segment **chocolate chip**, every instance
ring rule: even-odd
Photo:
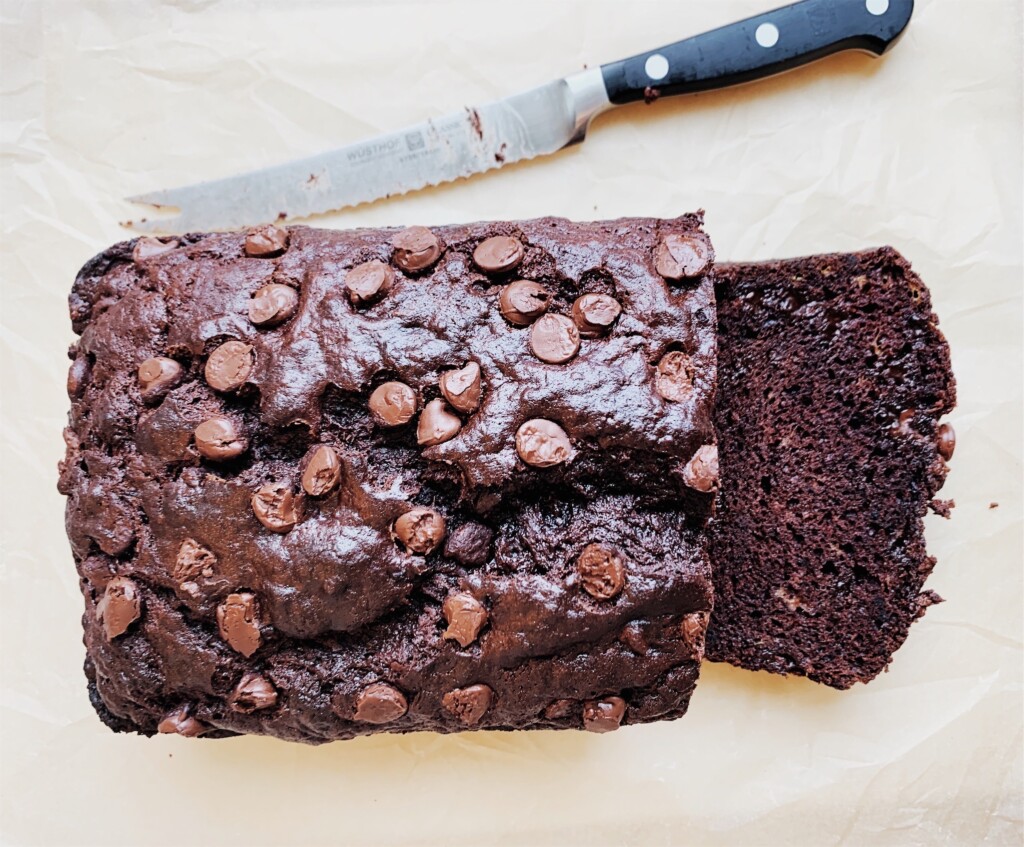
[[[443,706],[466,726],[477,725],[491,706],[493,699],[493,690],[485,684],[476,684],[462,688],[457,688],[445,694],[442,699]]]
[[[648,650],[648,646],[642,626],[639,622],[633,621],[626,625],[620,632],[618,639],[622,643],[636,655],[645,655]]]
[[[300,521],[302,510],[302,498],[294,493],[290,485],[278,482],[271,482],[263,485],[253,494],[251,501],[253,510],[257,518],[266,528],[278,533],[287,533]]]
[[[415,391],[406,384],[394,381],[384,383],[374,390],[370,396],[368,404],[370,411],[376,420],[383,425],[391,427],[406,424],[412,419],[415,414],[417,406],[417,396]]]
[[[549,306],[551,298],[550,292],[541,284],[528,280],[519,280],[504,287],[499,296],[499,309],[504,319],[517,326],[528,326],[545,313]]]
[[[490,559],[494,533],[488,526],[474,522],[469,522],[463,524],[454,530],[449,536],[444,549],[444,555],[457,561],[464,566],[480,566]]]
[[[705,646],[705,635],[708,619],[708,614],[699,612],[686,615],[681,619],[680,630],[684,642],[693,650],[696,661],[703,661]]]
[[[133,248],[132,254],[132,258],[135,263],[139,263],[151,258],[161,255],[176,249],[179,245],[178,241],[174,240],[164,241],[155,237],[143,236],[137,240]]]
[[[443,635],[444,639],[455,640],[464,648],[473,642],[488,619],[488,613],[485,607],[471,594],[464,592],[456,592],[448,595],[443,604],[442,610],[448,626]]]
[[[705,493],[710,493],[718,489],[719,481],[719,467],[718,448],[714,445],[705,445],[698,450],[683,469],[683,480],[686,485],[698,491]]]
[[[259,649],[262,642],[256,597],[250,592],[240,592],[228,595],[218,607],[216,614],[219,631],[223,639],[235,650],[248,658]]]
[[[911,435],[915,433],[912,424],[917,412],[913,409],[908,409],[901,412],[899,416],[896,424],[893,429],[900,434]]]
[[[443,399],[436,398],[426,405],[420,415],[417,430],[417,442],[423,446],[435,446],[448,441],[455,437],[461,428],[461,420],[450,411]]]
[[[570,460],[576,455],[565,429],[553,422],[542,419],[531,419],[520,426],[515,437],[516,449],[521,459],[528,465],[544,468],[554,466]]]
[[[581,336],[585,338],[598,337],[605,334],[609,331],[621,312],[621,307],[617,300],[610,296],[601,294],[584,294],[575,301],[572,308],[572,317],[578,328]]]
[[[205,368],[205,377],[208,384],[215,390],[222,392],[230,392],[236,390],[245,384],[253,368],[253,347],[243,342],[231,339],[213,350],[208,359]]]
[[[228,704],[235,711],[245,714],[273,707],[277,704],[278,693],[270,681],[265,676],[250,672],[245,674],[228,698]]]
[[[568,699],[557,699],[548,705],[544,710],[543,714],[545,719],[550,720],[555,720],[562,719],[569,716],[576,706],[576,701]]]
[[[250,322],[257,326],[273,327],[291,318],[296,312],[298,307],[298,292],[291,286],[275,283],[271,283],[260,288],[255,294],[249,305],[248,314]]]
[[[361,305],[370,303],[386,294],[394,282],[394,271],[390,266],[378,260],[371,260],[358,265],[350,270],[347,274],[344,281],[351,302],[355,305]]]
[[[655,383],[657,392],[665,399],[671,402],[683,402],[689,399],[694,390],[693,380],[695,371],[689,356],[681,351],[670,351],[664,355],[658,364]]]
[[[82,394],[90,376],[91,366],[87,356],[78,356],[72,363],[67,374],[66,385],[67,393],[70,399],[78,399]]]
[[[664,278],[674,280],[697,277],[708,269],[714,259],[715,253],[708,238],[702,231],[684,234],[674,233],[663,237],[656,249],[655,258],[656,270]]]
[[[481,398],[481,371],[479,366],[475,361],[471,361],[461,369],[444,372],[440,378],[440,389],[443,396],[456,410],[465,414],[471,414],[479,407]]]
[[[403,716],[407,711],[408,707],[406,698],[398,689],[385,683],[378,682],[370,685],[361,692],[357,699],[357,708],[354,716],[354,720],[375,724],[382,724],[391,722]]]
[[[621,592],[625,584],[626,574],[624,560],[618,552],[608,546],[596,543],[585,546],[577,561],[577,567],[583,587],[590,595],[599,600],[611,599]]]
[[[194,431],[196,449],[203,457],[215,461],[226,461],[242,455],[248,448],[248,442],[233,419],[225,416],[215,416],[199,424]]]
[[[141,596],[137,586],[132,580],[122,577],[114,577],[107,584],[103,594],[96,606],[96,617],[103,625],[107,640],[111,641],[126,632],[129,628],[141,616]]]
[[[434,550],[445,536],[445,520],[439,513],[426,507],[416,507],[398,517],[394,523],[392,531],[393,535],[409,552],[426,555]]]
[[[392,238],[392,245],[394,249],[393,260],[399,267],[408,272],[416,272],[424,270],[434,264],[441,255],[441,246],[439,240],[432,231],[425,227],[419,226],[412,226],[398,233]]]
[[[530,335],[530,347],[539,360],[552,364],[562,364],[574,358],[580,349],[580,333],[574,322],[564,315],[556,314],[544,314],[533,324]]]
[[[244,246],[245,252],[249,257],[268,258],[278,256],[286,250],[289,240],[289,234],[287,229],[273,225],[265,225],[249,231],[246,236]]]
[[[588,731],[599,733],[604,733],[618,729],[626,712],[626,703],[621,697],[607,697],[602,699],[588,701],[584,704],[583,715],[584,728]]]
[[[301,476],[301,484],[304,491],[312,497],[321,497],[333,490],[340,480],[341,472],[341,463],[335,450],[327,445],[317,445],[308,452],[302,464],[304,465]]]
[[[179,583],[196,580],[202,577],[208,578],[214,575],[217,564],[217,558],[213,552],[192,538],[186,538],[179,547],[172,575]]]
[[[158,725],[158,732],[166,734],[176,734],[186,737],[196,737],[207,731],[207,727],[190,715],[188,706],[181,706],[165,716]]]
[[[184,372],[182,366],[175,360],[165,357],[154,357],[144,360],[138,367],[138,378],[141,396],[144,402],[149,403],[156,401],[164,396],[181,381]]]
[[[475,249],[473,253],[473,259],[475,263],[481,270],[491,273],[503,273],[511,271],[521,263],[524,255],[524,246],[518,239],[508,236],[493,236],[482,241]]]
[[[956,445],[956,434],[952,425],[948,423],[944,423],[939,426],[937,433],[937,449],[942,458],[947,461],[951,460],[954,454]]]

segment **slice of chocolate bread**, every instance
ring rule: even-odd
[[[708,658],[750,668],[803,675],[840,689],[871,679],[885,668],[915,619],[941,598],[921,587],[936,562],[926,553],[922,519],[929,507],[946,514],[951,504],[932,500],[944,480],[954,445],[953,429],[938,420],[955,406],[955,390],[947,344],[937,325],[926,287],[896,251],[888,248],[852,255],[832,255],[763,264],[723,265],[716,270],[719,313],[719,379],[716,420],[719,436],[722,481],[719,509],[710,529],[716,600],[708,635]]]
[[[538,728],[608,729],[683,714],[697,677],[712,595],[704,526],[714,503],[712,408],[716,341],[710,243],[693,214],[672,220],[630,219],[584,225],[558,219],[399,230],[321,231],[300,226],[115,245],[82,268],[70,297],[77,342],[67,385],[72,402],[60,488],[68,497],[66,523],[85,601],[86,670],[96,711],[114,730],[215,736],[251,732],[314,743],[382,731]]]

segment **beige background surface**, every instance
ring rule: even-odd
[[[930,284],[952,350],[961,397],[953,420],[961,438],[945,494],[959,501],[951,521],[928,520],[929,542],[940,563],[929,585],[949,599],[918,624],[886,676],[843,694],[804,681],[707,666],[687,719],[598,737],[572,733],[387,737],[309,748],[258,738],[211,742],[113,736],[92,715],[81,672],[80,599],[54,482],[66,409],[64,348],[72,340],[64,300],[78,266],[124,233],[115,222],[131,215],[122,195],[271,163],[494,97],[770,8],[773,0],[667,0],[663,2],[295,2],[3,2],[2,367],[2,610],[2,839],[17,845],[622,844],[1021,844],[1022,718],[1021,373],[1021,8],[1019,0],[922,0],[906,38],[885,61],[852,54],[745,90],[631,107],[600,119],[583,147],[468,182],[319,219],[324,226],[443,222],[556,213],[583,219],[624,214],[671,215],[702,206],[722,258],[757,259],[894,243]]]

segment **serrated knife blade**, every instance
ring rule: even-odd
[[[805,0],[626,59],[587,70],[508,98],[300,160],[236,176],[127,198],[133,202],[180,210],[176,216],[136,219],[125,224],[143,232],[166,233],[235,228],[293,218],[302,218],[466,177],[514,162],[550,154],[584,138],[591,119],[611,106],[725,87],[767,77],[845,50],[860,50],[881,56],[899,40],[912,15],[915,0]]]
[[[589,120],[602,109],[610,106],[599,70],[595,69],[498,101],[425,122],[318,155],[235,176],[127,198],[132,202],[180,209],[178,216],[131,221],[127,225],[145,232],[164,233],[236,228],[290,218],[301,218],[407,192],[477,174],[513,162],[552,153],[583,137]]]

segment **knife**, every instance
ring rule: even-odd
[[[177,216],[129,221],[124,225],[146,232],[182,232],[213,229],[228,229],[313,215],[416,190],[557,151],[584,139],[593,117],[612,107],[660,97],[718,89],[771,76],[851,48],[880,56],[895,44],[911,19],[914,0],[805,0],[623,60],[583,71],[523,93],[303,159],[231,177],[126,198],[131,202],[179,209]]]

